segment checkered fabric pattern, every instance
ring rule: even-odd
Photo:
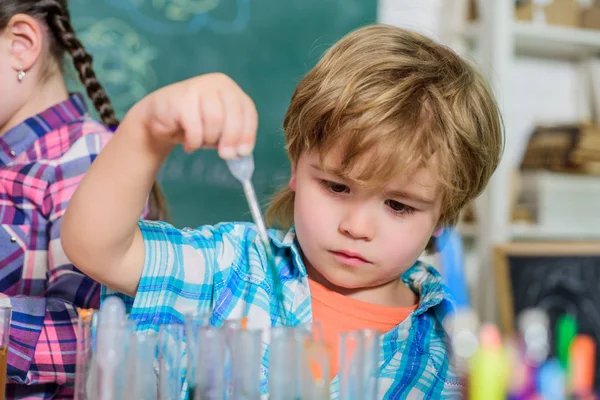
[[[0,137],[0,293],[12,303],[13,311],[9,345],[7,399],[72,399],[75,367],[77,313],[75,307],[99,307],[100,285],[84,275],[71,264],[65,255],[60,242],[61,220],[68,202],[87,169],[112,135],[111,131],[88,117],[83,98],[75,93],[66,101],[56,105],[14,127]]]

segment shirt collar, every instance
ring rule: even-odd
[[[299,277],[305,277],[307,273],[301,254],[300,247],[296,239],[295,227],[293,225],[287,232],[278,230],[270,230],[269,235],[272,242],[278,249],[288,249],[291,251],[293,260],[293,265],[298,271]]]
[[[420,261],[416,261],[414,265],[404,272],[402,279],[415,293],[419,295],[419,306],[415,311],[415,315],[420,315],[435,307],[440,313],[439,317],[442,319],[449,313],[455,309],[455,304],[448,288],[444,282],[442,276],[435,268]]]
[[[269,235],[274,245],[279,248],[289,248],[293,246],[295,241],[296,235],[294,226],[292,226],[287,232],[279,230],[269,230]]]
[[[5,165],[9,163],[32,146],[34,142],[48,133],[56,130],[65,125],[80,119],[87,114],[87,109],[83,97],[79,94],[71,94],[68,99],[51,107],[36,115],[29,118],[7,131],[4,135],[0,137],[0,163]]]

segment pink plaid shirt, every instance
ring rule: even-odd
[[[56,105],[16,126],[0,137],[0,292],[9,297],[13,310],[9,345],[7,399],[72,399],[75,369],[77,313],[76,307],[97,308],[99,304],[100,285],[78,271],[65,256],[60,241],[61,220],[68,202],[88,168],[112,135],[109,129],[89,118],[81,95],[73,95],[66,101]]]

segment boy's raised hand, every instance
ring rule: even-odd
[[[181,143],[188,152],[203,148],[218,148],[221,157],[228,159],[246,155],[252,152],[255,143],[257,127],[257,112],[251,99],[227,76],[215,73],[201,76],[167,86],[148,95],[134,106],[123,120],[114,136],[96,158],[70,202],[62,223],[61,234],[62,243],[68,258],[84,272],[98,281],[120,292],[135,296],[146,257],[143,237],[138,224],[152,186],[161,167],[174,145]],[[88,227],[94,227],[93,234]]]
[[[257,111],[252,100],[231,78],[219,73],[212,73],[193,78],[164,87],[150,94],[135,106],[151,139],[154,144],[164,145],[182,144],[186,152],[191,152],[201,148],[218,148],[219,155],[226,160],[250,154],[254,149],[258,120]]]

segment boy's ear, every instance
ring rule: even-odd
[[[26,71],[32,68],[38,60],[43,48],[43,39],[44,35],[40,23],[34,18],[25,14],[16,14],[10,20],[5,31],[11,47],[10,52],[14,61],[13,69],[22,69]]]
[[[296,188],[296,181],[295,166],[292,166],[291,174],[289,182],[289,186],[291,190],[295,192]]]
[[[433,237],[438,238],[442,235],[444,228],[443,226],[438,226],[433,233]]]

